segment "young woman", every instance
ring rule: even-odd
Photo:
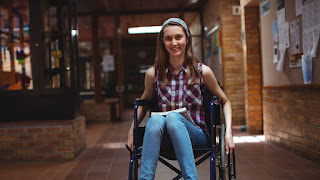
[[[144,99],[152,99],[154,93],[157,93],[159,102],[160,111],[164,112],[184,107],[186,107],[195,123],[195,125],[191,123],[178,113],[172,112],[166,116],[156,115],[152,116],[148,121],[144,137],[142,152],[140,175],[140,179],[154,179],[156,167],[160,151],[160,145],[168,142],[172,142],[182,173],[184,179],[197,179],[197,175],[193,152],[193,148],[205,148],[207,145],[207,128],[205,124],[200,86],[204,85],[214,94],[220,97],[223,103],[223,108],[226,124],[225,148],[227,152],[235,147],[232,137],[231,120],[231,104],[217,83],[216,79],[211,69],[207,66],[199,62],[193,55],[192,45],[190,32],[185,22],[178,18],[170,18],[163,23],[162,29],[158,35],[156,57],[154,66],[148,69],[145,78],[145,89],[141,98]],[[138,123],[140,123],[148,109],[139,106],[138,113]],[[128,145],[133,150],[133,122],[128,135]]]

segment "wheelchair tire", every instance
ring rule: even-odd
[[[132,172],[132,179],[130,180],[138,180],[139,178],[139,163],[137,159],[136,162],[133,163]],[[137,171],[135,174],[135,169]]]
[[[221,125],[220,134],[220,140],[219,144],[220,148],[220,154],[219,171],[219,179],[223,180],[227,180],[228,178],[228,169],[226,165],[227,155],[226,157],[225,146],[225,124],[223,124]]]

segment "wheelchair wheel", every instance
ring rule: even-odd
[[[132,165],[132,178],[129,180],[138,180],[139,178],[139,160],[135,160]]]
[[[228,170],[226,162],[227,162],[227,158],[225,150],[225,126],[223,123],[220,130],[219,142],[220,156],[218,167],[219,169],[219,179],[222,180],[227,180],[228,178]]]

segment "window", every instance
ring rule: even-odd
[[[31,65],[30,50],[29,18],[29,6],[27,0],[23,0],[19,1],[1,1],[0,4],[0,90],[12,90],[33,89],[33,85]]]

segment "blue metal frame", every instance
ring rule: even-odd
[[[215,103],[215,101],[219,102],[218,97],[214,96],[212,100],[211,98],[210,105],[210,126],[211,132],[210,136],[212,137],[211,140],[211,148],[209,152],[204,155],[201,159],[196,162],[196,166],[197,166],[207,159],[209,156],[210,158],[210,180],[216,180],[216,167],[215,162],[216,140],[216,122],[215,118],[216,116],[220,117],[220,112],[219,103]],[[134,147],[134,151],[132,152],[130,148],[127,146],[127,148],[130,152],[130,157],[129,170],[128,179],[131,180],[134,176],[134,180],[137,180],[138,174],[138,160],[141,156],[141,154],[139,154],[138,143],[138,129],[137,114],[138,108],[141,104],[143,106],[147,104],[144,101],[143,103],[138,100],[135,101],[134,112],[134,130],[133,134],[134,138],[133,141]],[[161,157],[159,157],[159,161],[166,165],[169,168],[174,171],[178,174],[173,180],[182,178],[181,171],[174,167]],[[233,152],[233,173],[235,174],[231,174],[230,155],[230,151],[229,153],[228,160],[229,164],[228,168],[229,172],[229,179],[232,179],[232,177],[236,178],[235,167],[235,159],[234,150]],[[219,111],[215,112],[215,106],[219,107]],[[132,174],[132,170],[133,168],[133,172]],[[217,114],[214,113],[219,113]]]
[[[210,102],[210,116],[211,122],[210,126],[211,130],[211,150],[210,167],[210,180],[215,180],[216,178],[215,158],[215,155],[216,139],[212,137],[214,137],[216,136],[215,119],[214,103],[214,99],[213,98]]]

